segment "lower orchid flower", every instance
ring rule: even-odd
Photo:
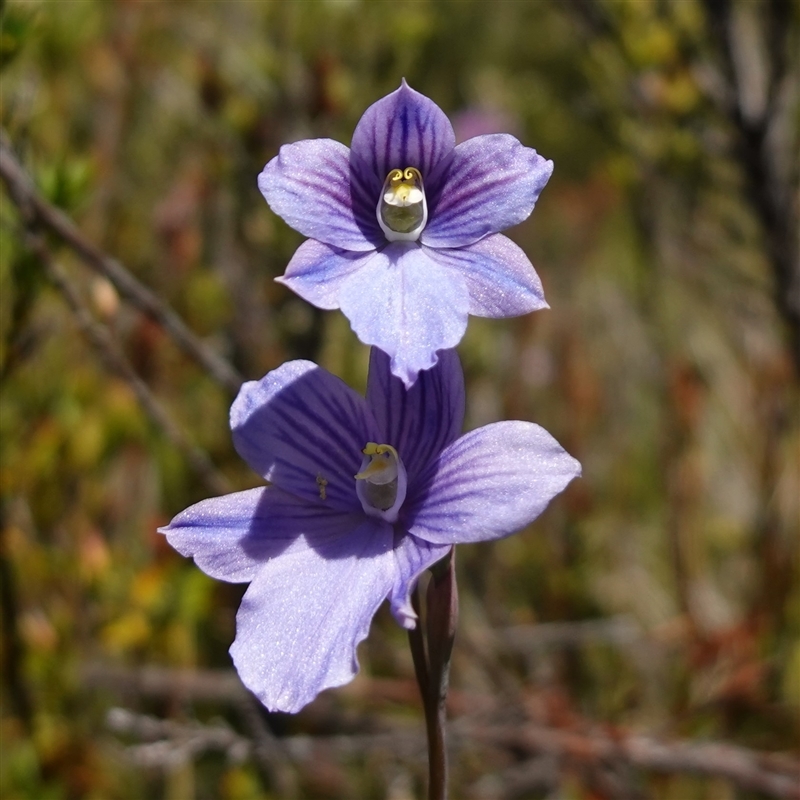
[[[373,348],[365,399],[326,370],[308,361],[292,361],[243,386],[230,411],[233,436],[238,453],[271,485],[203,501],[178,514],[162,531],[178,552],[191,557],[209,576],[232,582],[250,582],[237,616],[237,634],[230,653],[243,683],[270,709],[296,713],[322,690],[349,682],[358,670],[356,651],[381,603],[387,598],[398,624],[412,630],[417,624],[410,596],[421,574],[447,555],[454,544],[496,539],[518,531],[534,520],[580,471],[580,466],[541,426],[521,421],[498,422],[460,436],[465,402],[463,374],[455,351],[443,351],[435,367],[422,373],[411,390],[390,373],[389,357]]]

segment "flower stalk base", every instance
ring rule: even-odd
[[[429,800],[446,800],[448,779],[447,757],[445,733],[446,719],[446,701],[449,682],[449,671],[458,615],[458,598],[455,574],[455,548],[452,548],[447,556],[431,568],[431,577],[427,591],[424,636],[421,623],[408,633],[415,671],[423,702],[428,743],[429,767]],[[415,588],[412,598],[415,611],[419,614],[419,603],[418,592]]]

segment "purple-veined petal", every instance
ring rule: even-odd
[[[356,647],[367,635],[373,616],[394,585],[395,561],[392,549],[393,531],[387,523],[373,520],[364,522],[348,536],[330,541],[321,546],[287,554],[265,563],[244,595],[237,617],[237,634],[230,651],[241,680],[269,710],[295,713],[326,688],[342,685],[352,679],[358,670]]]
[[[231,426],[236,449],[254,470],[273,483],[291,494],[336,510],[361,510],[361,505],[356,495],[354,478],[362,459],[361,451],[367,442],[376,440],[377,426],[363,398],[338,378],[309,361],[291,361],[280,366],[260,380],[244,383],[231,409]]]
[[[553,164],[508,134],[491,134],[473,138],[458,145],[447,160],[434,172],[429,182],[429,220],[421,235],[422,244],[437,248],[461,247],[521,222],[529,216],[553,169]]]
[[[414,535],[434,543],[466,543],[500,538],[520,530],[541,514],[552,498],[562,491],[580,472],[580,465],[540,426],[528,422],[508,421],[486,426],[463,436],[444,451],[428,485],[407,511],[408,530]]]
[[[318,546],[329,539],[348,535],[363,522],[363,514],[338,512],[293,496],[274,486],[257,488],[201,501],[180,513],[166,526],[159,529],[175,549],[183,555],[194,559],[198,567],[211,577],[231,582],[251,582],[264,562],[279,555]]]
[[[436,165],[452,151],[455,145],[455,137],[452,126],[444,112],[430,99],[410,88],[404,79],[400,88],[375,103],[367,109],[355,128],[351,144],[355,170],[366,169],[376,177],[378,190],[391,169],[417,168],[425,181]],[[378,196],[376,192],[373,207],[377,206]]]
[[[494,234],[463,248],[445,249],[424,248],[428,255],[439,263],[456,270],[462,275],[468,289],[470,298],[469,312],[473,315],[494,318],[516,316],[549,307],[545,300],[541,281],[527,256],[520,247],[502,234]]]
[[[396,563],[396,576],[390,599],[392,613],[400,626],[406,629],[415,629],[417,616],[411,602],[411,593],[421,574],[427,569],[446,556],[451,547],[449,544],[439,545],[431,543],[402,531],[396,531],[395,536],[394,555]]]
[[[431,368],[420,373],[414,385],[408,390],[400,379],[391,374],[389,357],[376,347],[371,349],[366,399],[378,424],[381,440],[396,448],[405,466],[408,478],[408,496],[413,496],[417,488],[424,466],[434,462],[445,447],[459,437],[463,426],[465,395],[463,373],[457,353],[453,350],[440,350],[438,362]]]
[[[379,176],[375,171],[374,166],[365,164],[361,157],[350,150],[350,187],[353,209],[360,219],[370,218],[378,228],[376,234],[385,244],[385,236],[377,220],[377,207],[386,175]]]
[[[351,195],[349,149],[344,145],[331,139],[313,139],[282,146],[278,155],[266,164],[258,179],[258,186],[273,211],[303,235],[343,249],[358,251],[368,251],[384,240],[374,214],[365,216],[354,206]]]
[[[391,370],[408,386],[413,384],[419,371],[430,368],[436,361],[438,350],[456,347],[466,329],[469,301],[466,287],[460,274],[431,260],[416,243],[398,242],[389,245],[345,281],[339,292],[340,306],[361,341],[378,347],[391,356]]]
[[[375,251],[352,251],[335,248],[315,240],[308,240],[300,246],[291,259],[284,275],[275,280],[286,285],[308,302],[322,309],[331,310],[339,307],[339,291],[342,285],[351,274],[365,264],[375,255]]]

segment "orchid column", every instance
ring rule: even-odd
[[[454,147],[453,129],[440,108],[404,84],[368,109],[355,129],[351,149],[331,140],[305,141],[283,147],[258,178],[270,207],[310,239],[299,248],[281,280],[320,308],[342,308],[360,339],[372,347],[366,398],[311,362],[293,360],[242,388],[230,411],[236,450],[270,485],[198,503],[177,516],[163,531],[173,546],[214,578],[250,584],[240,607],[231,655],[242,681],[271,710],[297,712],[322,690],[351,681],[358,669],[356,650],[382,601],[388,600],[397,623],[408,630],[426,714],[430,760],[430,798],[447,797],[443,707],[457,612],[453,545],[501,538],[522,529],[580,472],[580,466],[545,430],[530,422],[499,422],[461,436],[466,396],[460,363],[454,349],[465,331],[468,313],[501,318],[546,307],[538,277],[521,249],[497,232],[528,217],[553,165],[509,135],[481,136]],[[431,570],[423,636],[416,597],[417,581],[426,570]]]

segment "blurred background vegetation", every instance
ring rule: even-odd
[[[165,2],[12,0],[1,7],[0,50],[4,158],[15,152],[42,197],[74,219],[80,235],[119,262],[181,316],[207,349],[250,380],[292,358],[309,357],[363,389],[367,354],[338,312],[318,312],[274,282],[302,238],[272,214],[256,189],[256,175],[284,142],[327,136],[347,143],[364,108],[406,79],[450,114],[460,137],[508,130],[557,164],[532,218],[509,233],[533,258],[552,310],[509,321],[472,319],[460,351],[468,380],[468,429],[506,417],[537,421],[583,462],[584,474],[528,531],[498,543],[459,549],[462,612],[451,682],[453,798],[796,798],[800,647],[800,586],[797,577],[800,506],[800,284],[797,239],[799,5],[788,0],[638,0]],[[266,714],[241,690],[227,656],[242,587],[216,583],[169,549],[155,529],[193,501],[259,483],[232,450],[226,417],[236,379],[214,379],[145,307],[25,202],[4,173],[0,228],[0,564],[3,662],[0,792],[5,800],[329,798],[421,797],[426,773],[422,717],[404,635],[383,608],[360,652],[362,673],[349,688],[328,691],[297,717]]]

